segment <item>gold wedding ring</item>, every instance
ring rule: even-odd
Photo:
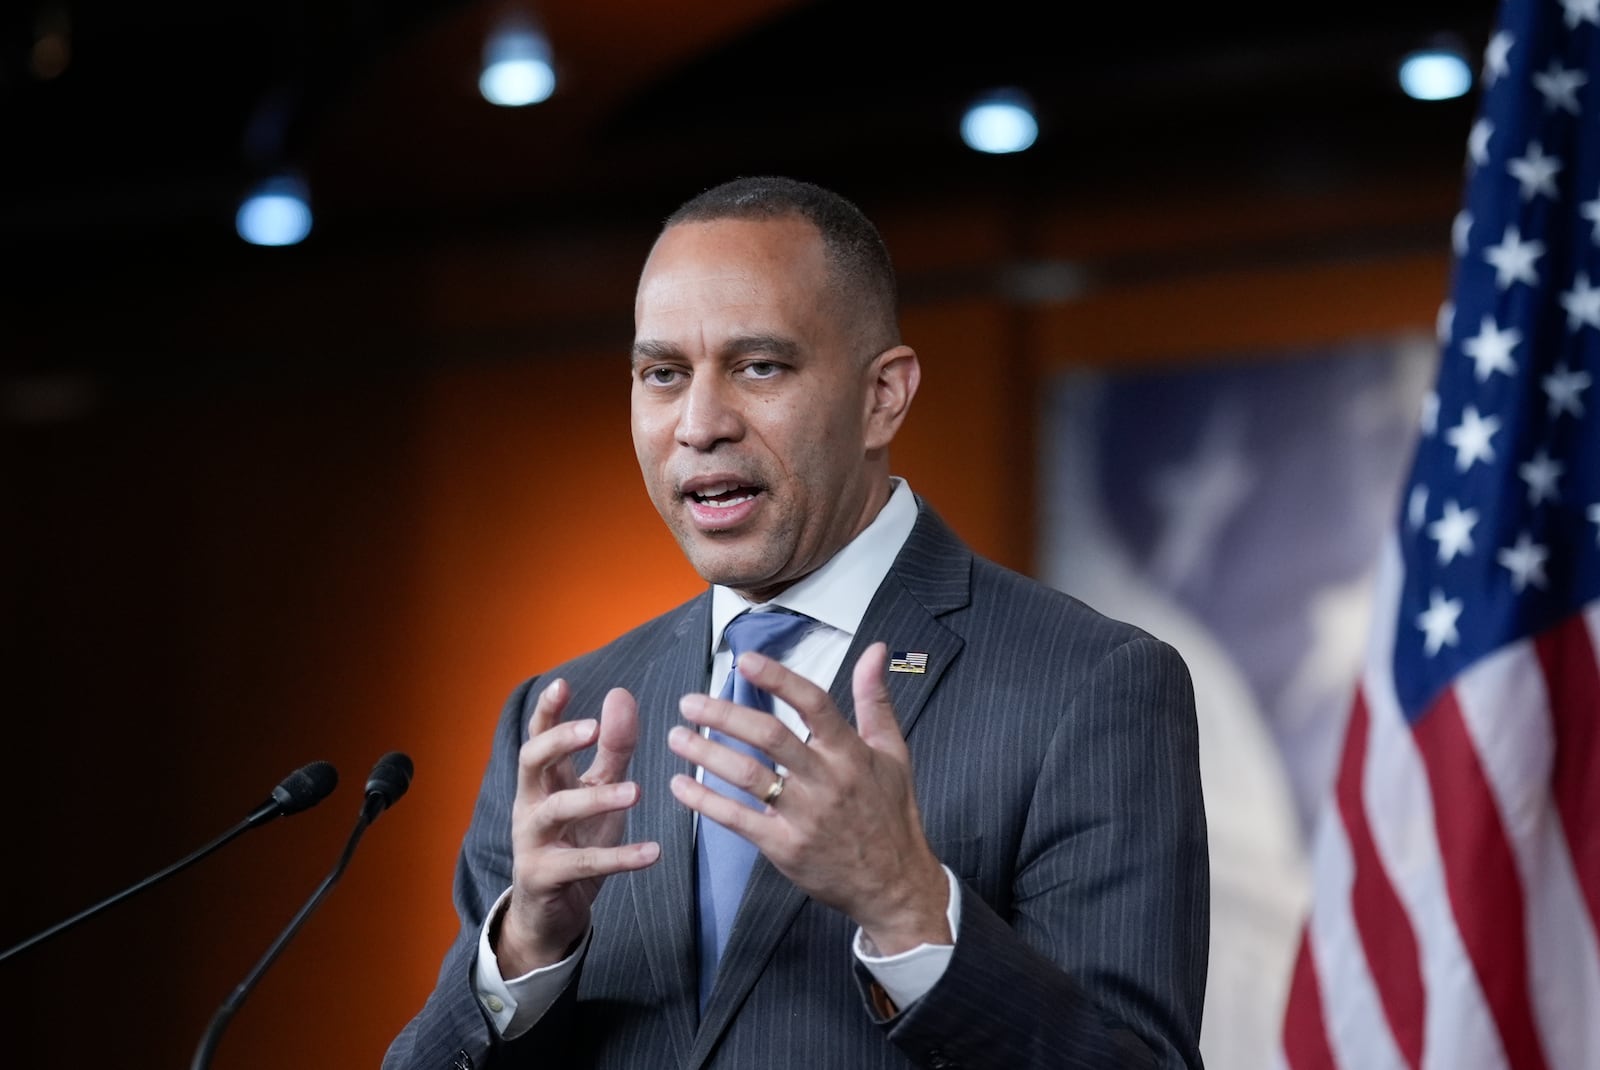
[[[771,786],[764,795],[763,800],[764,804],[771,806],[780,796],[783,792],[785,784],[785,779],[782,775],[778,775]]]

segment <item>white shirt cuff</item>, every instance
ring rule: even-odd
[[[478,952],[474,970],[475,992],[500,1038],[509,1040],[520,1036],[537,1023],[556,1001],[572,978],[587,949],[592,931],[587,932],[576,950],[559,962],[533,970],[517,978],[503,979],[489,936],[509,902],[510,888],[492,906],[480,932]]]
[[[883,956],[858,927],[852,951],[887,994],[897,1009],[903,1011],[929,991],[943,975],[953,954],[954,944],[923,944],[895,955]],[[960,908],[959,886],[952,871],[944,865],[948,886],[947,919],[953,941],[958,939]]]

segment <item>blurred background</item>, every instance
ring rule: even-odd
[[[923,5],[817,0],[217,3],[20,0],[0,17],[0,242],[10,269],[0,300],[0,646],[9,806],[0,823],[0,946],[8,947],[175,860],[240,820],[289,771],[316,758],[334,762],[345,784],[316,810],[272,823],[165,884],[0,965],[8,1065],[185,1066],[210,1018],[338,858],[375,758],[401,748],[417,766],[413,790],[367,834],[348,872],[240,1011],[218,1049],[217,1067],[372,1066],[426,996],[455,926],[449,883],[501,703],[519,680],[692,596],[699,588],[642,492],[626,425],[633,284],[662,216],[701,188],[739,174],[782,172],[836,187],[878,220],[903,277],[903,327],[926,376],[894,466],[977,549],[1171,639],[1192,665],[1199,693],[1215,903],[1204,1051],[1213,1067],[1269,1066],[1306,894],[1305,847],[1330,775],[1363,643],[1368,579],[1409,455],[1417,403],[1430,378],[1481,54],[1495,13],[1487,0],[1275,6],[1248,14],[1215,5]],[[1405,60],[1442,52],[1444,81],[1401,82]],[[963,126],[971,107],[1021,105],[985,134]]]

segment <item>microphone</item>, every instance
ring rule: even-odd
[[[314,806],[334,790],[338,777],[335,767],[326,761],[317,761],[304,766],[285,777],[264,801],[251,811],[245,819],[215,839],[164,869],[101,901],[0,953],[0,962],[72,927],[192,865],[244,832],[268,822],[277,817],[297,813]]]
[[[387,753],[377,761],[367,781],[364,800],[355,826],[336,864],[256,965],[217,1010],[198,1045],[191,1064],[191,1070],[204,1070],[208,1068],[225,1027],[261,978],[345,870],[365,830],[383,812],[399,800],[409,788],[413,773],[413,761],[401,751]]]
[[[394,804],[408,790],[414,771],[413,763],[405,753],[391,752],[379,759],[368,778],[365,788],[365,799],[362,812],[364,824],[370,824],[381,812]]]
[[[335,767],[326,761],[317,761],[304,766],[290,774],[274,788],[269,799],[263,802],[247,819],[252,825],[262,824],[274,817],[296,813],[314,806],[333,791],[337,785],[338,777]]]

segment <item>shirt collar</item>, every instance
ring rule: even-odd
[[[806,615],[851,636],[858,630],[867,608],[915,524],[917,513],[916,499],[905,480],[894,476],[891,496],[872,522],[822,566],[763,605],[779,606]],[[725,586],[713,585],[711,651],[720,647],[724,630],[732,619],[749,608],[761,608]]]

